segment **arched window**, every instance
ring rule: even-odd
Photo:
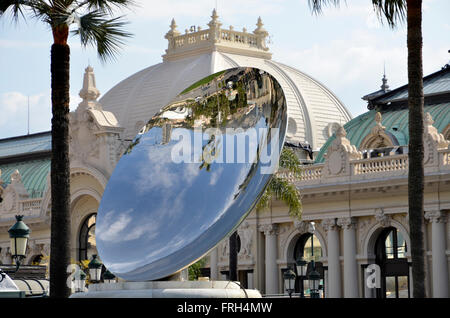
[[[79,261],[91,259],[93,254],[97,254],[95,235],[96,213],[94,213],[87,216],[80,229],[79,238]]]
[[[307,274],[308,273],[313,270],[311,265],[311,261],[314,260],[315,264],[315,269],[321,276],[320,284],[323,287],[322,292],[324,289],[324,271],[323,264],[319,261],[323,256],[322,252],[322,248],[320,242],[316,236],[310,233],[306,233],[299,237],[296,243],[294,250],[294,259],[297,260],[299,256],[303,256],[304,260],[308,262]],[[302,291],[302,287],[306,297],[308,297],[310,293],[308,283],[306,278],[302,281],[301,277],[297,277],[295,285],[295,292],[298,293]]]
[[[394,227],[388,227],[381,232],[378,238],[375,246],[376,260],[377,265],[379,265],[381,270],[381,288],[377,289],[377,297],[382,298],[409,298],[410,293],[409,286],[409,265],[406,257],[407,247],[405,239],[399,231]]]

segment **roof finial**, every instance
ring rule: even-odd
[[[260,34],[264,33],[268,33],[267,32],[263,27],[264,23],[263,25],[262,20],[260,16],[259,15],[256,26],[258,27],[254,30],[254,32],[255,34],[260,33]]]
[[[213,9],[211,17],[212,19],[208,24],[209,27],[212,28],[220,28],[221,24],[222,25],[219,21],[216,9]]]
[[[177,25],[174,18],[173,18],[170,25],[170,30],[166,33],[165,38],[167,38],[167,39],[171,37],[180,35],[180,33],[177,29]]]
[[[219,15],[218,17],[217,12],[215,8],[214,7],[212,14],[211,19],[212,17],[212,21],[210,22],[217,22]]]
[[[389,85],[387,83],[388,80],[387,80],[385,68],[385,62],[384,64],[384,69],[382,81],[381,89],[385,92],[389,91]]]
[[[96,102],[96,100],[100,95],[100,91],[96,88],[95,77],[92,66],[87,66],[85,70],[85,72],[83,80],[83,86],[79,93],[79,96],[83,99],[82,103],[95,102]]]
[[[173,33],[175,31],[177,26],[174,17],[171,21],[170,29]]]

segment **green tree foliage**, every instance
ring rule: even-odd
[[[274,175],[269,182],[269,184],[256,205],[257,212],[261,211],[269,207],[271,200],[275,199],[283,201],[289,208],[289,215],[294,218],[301,219],[302,213],[302,206],[300,193],[294,184],[290,183],[287,179],[279,175]],[[298,178],[302,170],[300,161],[292,149],[284,147],[281,153],[279,161],[280,173],[288,173]]]

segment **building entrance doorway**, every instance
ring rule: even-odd
[[[406,256],[407,248],[406,241],[400,232],[394,227],[388,227],[381,232],[376,242],[375,246],[376,264],[380,267],[381,273],[381,286],[377,290],[377,298],[410,298],[410,277],[409,273],[410,265],[407,260]]]

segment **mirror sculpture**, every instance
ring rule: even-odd
[[[272,174],[276,171],[286,129],[287,115],[286,101],[280,85],[270,74],[255,68],[234,68],[211,75],[193,84],[182,92],[147,123],[131,143],[119,161],[107,185],[98,211],[96,229],[97,249],[104,264],[111,272],[125,280],[140,281],[163,279],[182,270],[202,257],[236,229],[253,207],[265,189]]]

